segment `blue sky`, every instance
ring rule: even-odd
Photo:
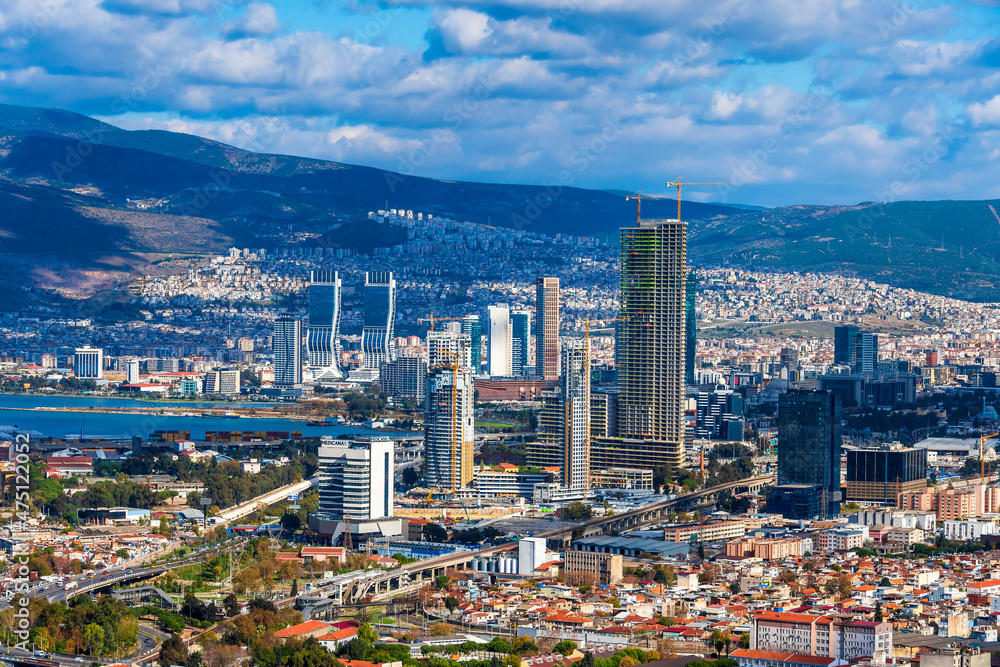
[[[6,0],[0,6],[0,102],[66,108],[128,128],[162,128],[198,134],[254,150],[320,157],[438,178],[545,184],[567,179],[578,186],[664,192],[666,180],[719,181],[727,185],[689,189],[690,198],[762,205],[855,203],[875,200],[1000,198],[996,162],[1000,147],[1000,0],[390,0]]]

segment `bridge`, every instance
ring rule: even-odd
[[[310,613],[322,612],[332,605],[343,605],[369,598],[375,600],[417,588],[443,574],[450,568],[464,568],[478,557],[488,557],[503,551],[515,549],[517,544],[507,543],[472,551],[460,551],[402,565],[396,569],[385,571],[358,571],[339,576],[328,582],[318,594],[314,592],[309,596],[313,602],[303,604],[303,610],[310,608]],[[586,536],[604,533],[615,533],[662,521],[674,510],[695,507],[716,502],[722,493],[728,491],[734,494],[756,492],[775,481],[774,475],[762,475],[715,486],[611,516],[593,518],[570,527],[538,532],[534,536],[545,538],[549,545],[561,550],[567,548],[575,533]]]
[[[122,589],[116,589],[111,591],[112,598],[126,601],[128,603],[139,601],[145,603],[151,602],[155,605],[164,608],[172,610],[178,609],[180,605],[169,595],[160,588],[153,586],[141,586],[141,587]]]

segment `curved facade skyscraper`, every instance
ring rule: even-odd
[[[381,365],[395,360],[393,344],[396,297],[396,284],[392,272],[378,271],[366,273],[364,291],[364,325],[362,336],[363,369],[377,371]]]
[[[339,365],[340,349],[340,326],[342,285],[338,272],[324,271],[312,271],[311,275],[308,295],[309,299],[309,322],[306,339],[308,364],[316,381],[327,379],[343,379],[343,374]]]

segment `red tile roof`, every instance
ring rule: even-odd
[[[275,633],[275,637],[282,638],[289,638],[312,632],[325,628],[330,627],[330,624],[315,620],[311,620],[306,622],[286,628]]]

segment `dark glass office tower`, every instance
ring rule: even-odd
[[[364,326],[362,334],[363,368],[377,371],[383,363],[394,361],[394,328],[396,297],[396,283],[391,272],[379,271],[375,272],[366,272],[364,291]]]
[[[880,446],[875,449],[847,449],[846,454],[846,500],[857,500],[879,502],[889,506],[895,504],[900,493],[923,490],[927,485],[927,449],[902,447],[898,444]]]
[[[790,391],[780,397],[778,412],[778,485],[806,485],[815,487],[814,492],[821,497],[820,506],[825,508],[824,519],[839,516],[841,497],[841,446],[840,401],[836,394],[824,391]]]
[[[512,343],[512,354],[511,375],[516,376],[531,375],[534,369],[529,367],[530,329],[530,312],[522,311],[515,311],[510,314]]]
[[[470,336],[471,346],[471,366],[474,374],[480,373],[482,364],[482,324],[478,315],[470,315],[464,317],[461,322],[461,332]]]
[[[854,361],[854,345],[855,337],[860,331],[859,327],[853,325],[837,326],[834,332],[834,364],[840,364],[853,365]]]
[[[310,278],[310,284],[308,289],[309,305],[309,324],[307,330],[306,341],[309,366],[313,373],[314,380],[329,379],[339,379],[343,377],[339,364],[340,347],[341,281],[336,271],[312,271]]]

